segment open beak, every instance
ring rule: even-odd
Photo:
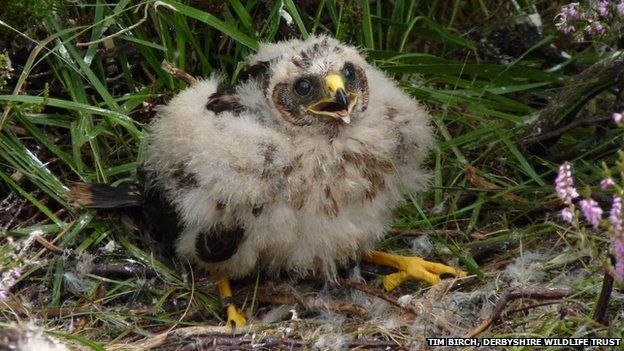
[[[341,76],[332,73],[327,75],[326,80],[326,84],[330,93],[331,97],[319,100],[308,107],[308,110],[315,114],[332,117],[332,118],[342,120],[345,124],[350,124],[350,114],[356,104],[358,99],[358,95],[354,93],[346,93],[344,82]]]

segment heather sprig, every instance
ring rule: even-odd
[[[613,252],[616,258],[615,272],[617,280],[624,282],[624,233],[622,225],[622,197],[618,195],[614,195],[611,209],[609,217],[610,225],[610,230],[612,238],[612,244]]]
[[[601,38],[621,28],[624,21],[624,0],[613,1],[603,0],[598,1],[594,0],[585,2],[572,2],[561,7],[559,12],[555,17],[555,25],[558,30],[565,34],[572,35],[576,41],[581,42],[589,40],[593,38]]]
[[[606,176],[600,183],[600,190],[613,193],[608,217],[603,221],[603,215],[604,211],[597,202],[589,196],[585,196],[577,202],[583,218],[595,229],[602,227],[611,235],[611,249],[616,259],[616,263],[614,268],[616,279],[621,282],[624,282],[624,229],[622,223],[622,206],[623,188],[621,172],[618,177],[612,176],[610,170],[606,169]],[[561,216],[564,221],[574,224],[575,214],[575,204],[574,200],[580,196],[574,185],[572,167],[568,162],[564,162],[559,168],[558,176],[555,181],[555,189],[558,196],[566,206],[561,212]],[[624,163],[624,153],[620,152],[620,162],[616,168],[620,168]]]
[[[579,206],[583,214],[586,219],[594,228],[598,228],[602,217],[603,211],[595,200],[590,198],[579,201]]]
[[[578,192],[574,185],[571,166],[568,162],[564,162],[559,168],[558,176],[555,181],[555,189],[558,197],[568,206],[562,210],[561,215],[566,222],[573,223],[575,206],[574,205],[573,200],[579,196]]]

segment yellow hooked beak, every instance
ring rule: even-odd
[[[342,89],[342,91],[345,91],[345,87],[343,79],[339,75],[332,73],[333,74],[328,74],[326,78],[326,83],[329,90],[332,96],[335,96],[339,89]]]
[[[308,110],[318,115],[323,115],[342,120],[346,124],[350,124],[350,113],[357,102],[358,98],[358,95],[354,93],[347,94],[344,82],[341,76],[335,73],[331,73],[326,76],[326,85],[330,93],[331,97],[319,100],[308,107]]]

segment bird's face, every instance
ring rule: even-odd
[[[274,83],[271,95],[271,99],[276,109],[286,121],[297,126],[323,126],[341,127],[349,125],[366,107],[368,100],[368,85],[365,72],[361,65],[364,61],[359,55],[354,56],[353,49],[349,50],[343,48],[337,41],[325,39],[306,47],[288,59],[282,70],[287,73],[278,76],[280,80]]]

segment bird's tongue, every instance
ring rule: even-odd
[[[344,106],[333,101],[323,101],[316,104],[312,107],[312,111],[324,112],[327,113],[333,117],[341,120],[348,125],[351,122],[349,114],[349,109],[344,108]]]
[[[348,111],[344,109],[341,105],[337,103],[332,101],[328,101],[328,102],[321,103],[318,107],[319,110],[329,112],[337,113],[342,116],[342,114],[348,114]]]

